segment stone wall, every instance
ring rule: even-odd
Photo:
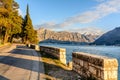
[[[35,51],[40,51],[40,49],[39,45],[31,44],[27,44],[26,46],[30,48],[37,50]]]
[[[29,47],[36,50],[37,51],[41,51],[45,53],[53,56],[58,59],[64,64],[66,64],[66,49],[53,47],[42,46],[31,44],[27,44],[27,47]]]
[[[41,46],[40,47],[40,51],[44,52],[50,55],[52,55],[58,59],[63,63],[66,64],[66,49],[53,47]]]
[[[73,70],[80,74],[81,76],[88,80],[91,80],[89,79],[93,80],[93,78],[97,80],[118,80],[118,61],[114,58],[110,58],[102,56],[99,56],[91,54],[79,52],[74,52],[72,53],[73,61]]]

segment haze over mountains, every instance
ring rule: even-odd
[[[73,32],[77,32],[81,34],[87,35],[91,34],[89,35],[101,35],[105,32],[104,31],[96,27],[84,27],[86,28],[73,29],[68,30],[68,31]]]
[[[86,43],[90,43],[95,41],[102,33],[102,31],[95,29],[97,30],[93,29],[84,29],[83,31],[83,29],[76,32],[63,31],[59,31],[59,32],[47,29],[41,28],[37,31],[38,33],[39,41],[44,42],[51,42],[62,43],[60,42],[64,43],[73,42]]]

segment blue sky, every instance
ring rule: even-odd
[[[33,22],[33,25],[38,28],[40,27],[49,28],[47,29],[62,30],[78,30],[82,28],[90,27],[91,28],[93,27],[102,29],[106,31],[113,29],[120,26],[120,0],[14,0],[19,3],[20,9],[20,13],[24,16],[26,13],[26,5],[29,4],[30,11],[30,15]]]

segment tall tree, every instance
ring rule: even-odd
[[[7,39],[10,38],[10,42],[11,41],[13,37],[11,37],[15,34],[17,34],[21,32],[22,19],[23,18],[18,15],[18,10],[16,10],[20,7],[19,6],[14,0],[0,0],[0,40],[4,43],[5,43],[9,40]]]
[[[37,43],[37,34],[33,27],[31,18],[30,17],[29,10],[29,6],[27,4],[26,15],[24,20],[23,29],[22,35],[23,39],[23,42],[26,43]]]
[[[12,26],[12,21],[10,20],[10,16],[12,13],[12,1],[14,0],[8,0],[10,1],[5,0],[1,0],[2,6],[1,4],[0,10],[1,8],[0,15],[1,23],[0,21],[1,28],[0,28],[2,32],[3,39],[3,43],[7,42],[9,35],[8,35],[10,31],[10,27]]]

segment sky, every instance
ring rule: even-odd
[[[120,0],[14,0],[19,3],[20,8],[19,9],[19,13],[24,17],[26,13],[26,7],[28,3],[29,7],[30,14],[34,27],[38,29],[39,28],[41,27],[51,29],[58,31],[65,30],[73,31],[77,31],[82,28],[96,28],[101,29],[105,31],[108,31],[120,26]]]

